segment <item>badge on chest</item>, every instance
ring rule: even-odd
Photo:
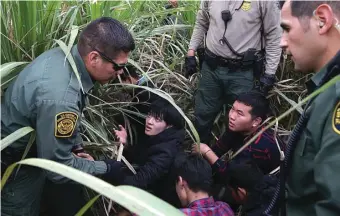
[[[249,11],[251,8],[251,1],[247,0],[249,1],[243,1],[243,3],[241,7],[242,10],[245,11]]]
[[[339,134],[340,134],[340,103],[339,101],[334,110],[334,111],[332,119],[332,127],[335,132]]]

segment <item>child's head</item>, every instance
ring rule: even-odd
[[[212,184],[212,170],[210,164],[203,158],[197,154],[192,154],[180,153],[176,158],[174,164],[174,172],[176,176],[176,191],[179,198],[183,207],[189,205],[190,197],[193,197],[193,194],[199,193],[208,195]]]
[[[170,127],[175,127],[176,129],[180,129],[184,128],[184,120],[182,116],[179,112],[171,103],[166,100],[161,98],[151,103],[150,111],[146,119],[145,132],[145,134],[150,136],[154,136],[162,132],[166,129]]]

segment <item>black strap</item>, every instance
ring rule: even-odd
[[[261,2],[259,2],[260,12],[261,26],[260,30],[261,34],[261,39],[260,37],[261,43],[261,51],[264,51],[264,42],[263,44],[264,31],[263,16]]]
[[[239,57],[242,57],[243,59],[244,55],[239,53],[233,49],[233,48],[225,36],[225,35],[227,28],[227,23],[225,23],[225,30],[223,36],[223,37],[220,41],[220,42],[223,41],[233,53],[234,54]]]

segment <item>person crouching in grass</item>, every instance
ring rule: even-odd
[[[150,110],[146,118],[145,131],[147,138],[143,143],[136,143],[139,147],[135,155],[135,163],[139,166],[136,175],[131,174],[131,175],[121,171],[120,167],[113,167],[118,170],[114,176],[109,177],[108,181],[114,184],[131,185],[147,191],[160,198],[166,201],[172,191],[176,198],[175,188],[170,180],[170,169],[173,163],[175,157],[180,150],[185,137],[184,119],[175,107],[165,99],[161,98],[151,103]],[[127,144],[127,132],[123,126],[119,125],[120,130],[115,130],[115,133],[121,143],[125,145]]]
[[[224,216],[234,216],[234,212],[227,203],[219,201],[215,201],[214,198],[209,196],[209,192],[213,181],[212,173],[212,169],[209,163],[203,158],[197,154],[190,154],[182,153],[177,156],[175,160],[173,169],[176,176],[176,191],[181,203],[184,208],[179,209],[188,216],[195,215]]]

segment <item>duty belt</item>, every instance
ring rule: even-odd
[[[242,60],[244,59],[236,59],[226,58],[219,56],[216,55],[206,48],[205,51],[205,60],[208,61],[212,61],[216,63],[218,67],[219,65],[220,67],[237,68],[248,68],[252,67],[254,62],[246,62]]]

